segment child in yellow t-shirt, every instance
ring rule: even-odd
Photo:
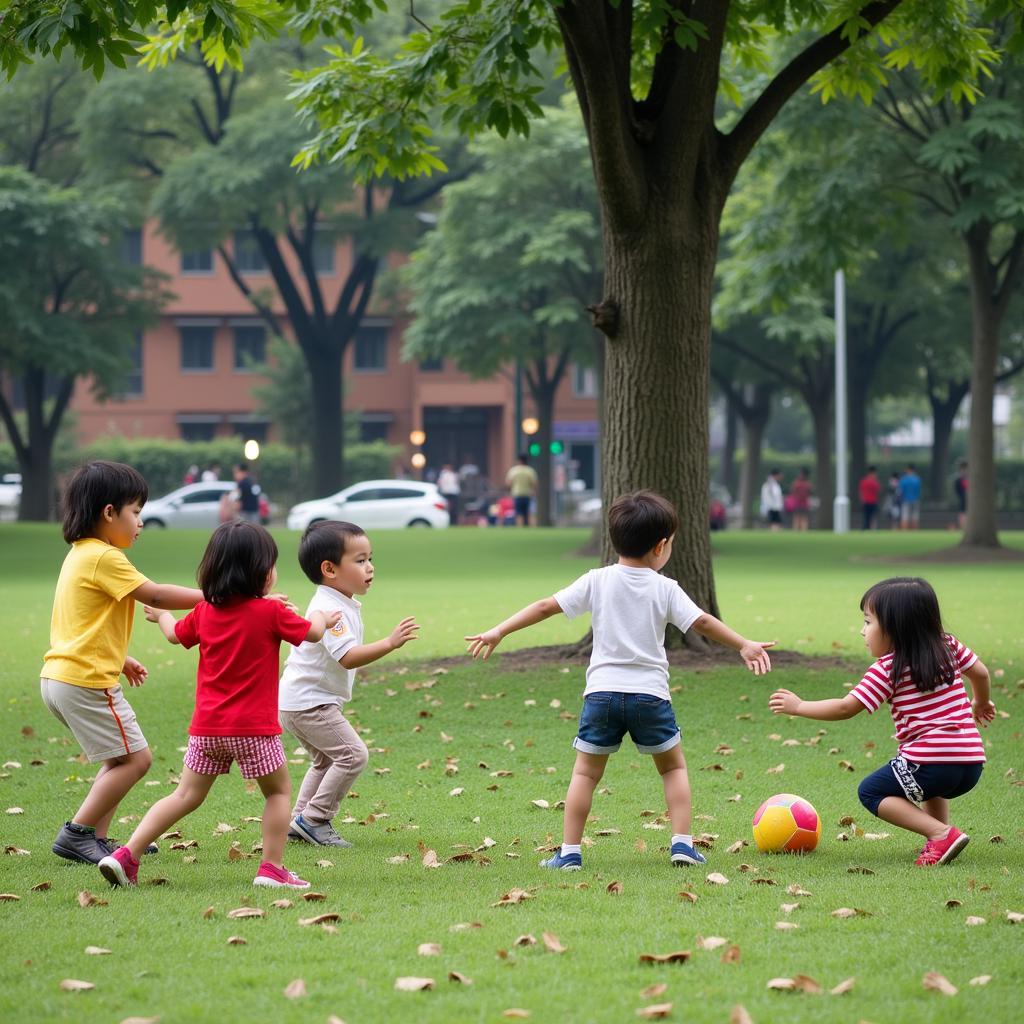
[[[122,672],[131,686],[141,686],[148,674],[145,667],[127,654],[137,601],[162,609],[191,609],[203,598],[200,589],[151,582],[129,562],[123,551],[133,545],[141,530],[140,513],[149,493],[145,480],[135,469],[123,464],[98,460],[78,468],[70,480],[63,498],[63,536],[72,547],[65,558],[56,587],[51,622],[50,647],[44,657],[40,693],[49,710],[72,732],[90,762],[103,762],[86,798],[71,820],[63,825],[52,846],[55,854],[72,861],[96,864],[120,844],[108,839],[108,828],[121,799],[148,770],[152,759],[149,747],[118,681]]]

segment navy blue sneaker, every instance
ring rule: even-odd
[[[707,861],[700,852],[693,847],[682,842],[677,842],[672,844],[670,853],[670,857],[672,864],[677,866],[692,865],[705,865]]]
[[[540,866],[544,868],[565,870],[566,871],[577,871],[581,869],[582,865],[582,858],[580,853],[573,853],[563,856],[560,850],[548,859],[540,861]]]

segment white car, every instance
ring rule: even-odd
[[[286,518],[289,529],[304,530],[312,523],[332,519],[353,522],[366,530],[412,527],[448,527],[450,520],[448,506],[435,484],[404,480],[371,480],[350,486],[330,497],[300,503],[291,508]]]
[[[148,501],[142,509],[141,517],[144,528],[188,527],[214,530],[220,523],[220,504],[224,495],[237,490],[237,484],[232,480],[199,482],[183,486],[161,497]],[[270,509],[262,492],[260,496],[260,517],[265,522],[269,519]]]
[[[0,517],[15,517],[19,508],[22,489],[21,477],[20,473],[4,473],[0,482]]]

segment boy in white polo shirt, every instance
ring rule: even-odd
[[[279,683],[279,715],[281,725],[301,742],[313,760],[295,799],[289,837],[318,845],[346,847],[353,845],[339,836],[331,823],[352,784],[367,764],[369,751],[342,711],[343,704],[351,699],[356,669],[378,660],[416,637],[419,628],[412,617],[404,618],[386,638],[364,645],[359,596],[366,594],[374,579],[371,544],[361,528],[349,522],[322,521],[309,525],[300,542],[298,556],[304,574],[318,586],[306,612],[341,610],[342,618],[315,643],[305,642],[291,650]]]
[[[611,754],[617,750],[627,732],[641,753],[651,755],[662,780],[673,833],[670,855],[672,865],[705,864],[705,859],[693,844],[691,794],[679,730],[671,704],[668,665],[664,647],[665,626],[670,622],[685,633],[689,628],[737,651],[755,675],[770,672],[770,661],[765,649],[774,643],[749,641],[697,606],[674,581],[659,574],[671,555],[678,519],[675,509],[664,497],[648,490],[618,497],[609,510],[607,529],[619,562],[589,572],[553,596],[536,601],[489,631],[466,637],[471,655],[487,657],[506,635],[562,612],[570,619],[589,611],[592,615],[593,645],[578,732],[573,744],[578,752],[567,794],[562,848],[540,866],[575,871],[582,867],[581,844],[594,793]]]

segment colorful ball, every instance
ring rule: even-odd
[[[753,836],[760,852],[780,852],[801,853],[813,851],[819,842],[821,831],[820,817],[814,807],[807,800],[792,794],[776,794],[763,802],[753,817]]]

